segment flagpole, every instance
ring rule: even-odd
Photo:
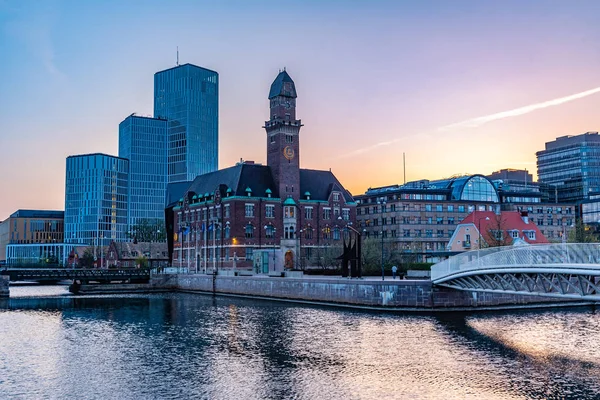
[[[213,234],[213,258],[213,272],[217,271],[216,270],[216,233],[215,226],[214,222],[212,223],[211,223]]]
[[[186,233],[187,239],[187,273],[189,273],[190,269],[190,239],[189,241],[190,230],[188,226],[186,229],[187,231],[187,235]]]
[[[205,274],[207,271],[207,225],[206,227],[203,221],[203,269]]]

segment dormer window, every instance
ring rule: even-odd
[[[510,232],[511,238],[518,238],[519,236],[519,231],[517,230],[511,230]]]
[[[525,233],[528,239],[532,240],[536,240],[536,236],[535,233],[537,232],[529,230],[531,231],[525,231]]]
[[[250,187],[247,187],[245,191],[248,197],[250,197],[252,195],[252,191]]]
[[[265,193],[267,197],[267,198],[271,198],[272,196],[272,191],[269,189],[268,188],[265,192]]]
[[[335,202],[339,202],[339,194],[338,192],[334,192],[333,195],[333,201]]]

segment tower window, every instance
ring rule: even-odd
[[[274,143],[276,142],[275,135],[271,135],[270,138],[270,143]]]
[[[287,133],[285,137],[286,143],[293,143],[293,136],[291,135],[287,135]]]

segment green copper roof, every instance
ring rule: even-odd
[[[306,196],[310,196],[310,192],[308,191],[307,191],[303,194]]]
[[[198,197],[199,196],[195,195],[191,198],[193,199],[197,199]]]
[[[283,204],[286,205],[294,205],[296,204],[294,200],[291,198],[287,198],[284,202]]]
[[[268,194],[272,194],[272,192],[269,188],[267,189],[266,189],[265,193]]]
[[[231,188],[228,188],[226,192],[228,193],[232,193],[233,192]]]
[[[247,192],[250,192],[251,194],[252,191],[250,187],[248,187],[244,190]]]
[[[285,70],[279,73],[272,84],[269,93],[269,100],[277,96],[283,96],[287,97],[296,98],[297,96],[294,82]],[[289,85],[285,85],[286,82]]]

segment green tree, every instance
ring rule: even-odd
[[[79,266],[85,268],[92,268],[94,264],[95,260],[94,256],[93,251],[88,248],[87,248],[79,259]]]
[[[164,220],[156,219],[140,219],[137,224],[133,226],[128,234],[130,238],[137,242],[162,242],[166,241],[166,232]]]
[[[138,256],[135,261],[136,266],[137,266],[140,268],[148,268],[148,259],[144,256]]]
[[[567,237],[567,242],[572,243],[594,243],[598,242],[598,237],[594,234],[594,230],[589,226],[584,224],[581,218],[577,218],[575,226],[568,232]]]

